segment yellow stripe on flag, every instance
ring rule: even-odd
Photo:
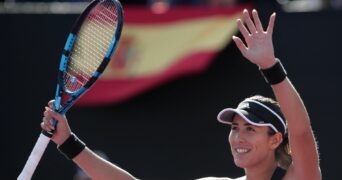
[[[207,51],[218,51],[231,41],[231,36],[237,32],[236,20],[239,16],[239,14],[231,16],[220,16],[202,17],[197,19],[185,20],[173,22],[156,24],[132,24],[126,23],[124,27],[122,37],[116,54],[101,78],[108,79],[119,79],[140,76],[149,76],[160,73],[169,67],[173,64],[178,62],[182,57],[192,53],[192,52]]]

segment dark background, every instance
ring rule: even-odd
[[[243,98],[257,94],[273,96],[270,88],[265,82],[255,66],[244,60],[234,45],[230,44],[219,53],[206,72],[181,78],[165,84],[122,103],[99,107],[73,107],[67,114],[73,131],[93,149],[105,152],[111,161],[141,179],[192,179],[207,176],[221,176],[236,177],[242,175],[242,170],[235,167],[231,158],[227,137],[229,128],[218,123],[216,119],[217,113],[223,108],[237,105]],[[39,135],[43,108],[54,95],[57,71],[61,51],[70,28],[77,15],[32,15],[0,14],[1,28],[2,79],[6,83],[2,85],[2,96],[5,100],[2,104],[2,110],[1,141],[2,167],[0,179],[15,179],[22,169]],[[308,109],[319,146],[323,179],[332,180],[340,179],[342,142],[340,132],[342,123],[341,115],[341,52],[342,12],[329,10],[317,12],[286,13],[272,4],[256,4],[264,23],[272,11],[278,12],[274,34],[274,42],[276,54],[282,61],[290,77],[303,99]],[[71,179],[76,171],[75,165],[63,157],[57,150],[54,144],[50,143],[32,179]]]

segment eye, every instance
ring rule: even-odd
[[[232,125],[231,130],[234,131],[238,130],[238,127],[237,126],[233,126]]]
[[[247,129],[246,130],[249,132],[255,132],[255,129],[253,127],[249,126],[245,128]]]

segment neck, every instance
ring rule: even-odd
[[[251,167],[245,168],[246,180],[271,180],[271,178],[274,172],[277,167],[277,164],[274,158],[267,158],[270,160],[265,160],[264,162],[260,162],[258,165]]]

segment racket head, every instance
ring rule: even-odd
[[[86,8],[78,18],[71,31],[67,39],[63,52],[60,63],[58,75],[58,80],[54,105],[54,109],[58,112],[64,114],[76,101],[83,94],[93,85],[103,72],[108,64],[118,44],[120,38],[123,25],[123,11],[120,2],[116,0],[93,0]]]

